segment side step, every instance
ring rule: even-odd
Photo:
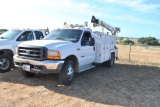
[[[82,66],[79,67],[79,73],[84,71],[95,67],[94,65],[90,64]]]

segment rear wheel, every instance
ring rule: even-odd
[[[112,67],[114,65],[115,61],[115,54],[113,52],[111,55],[111,59],[105,62],[105,65],[108,67]]]
[[[60,73],[59,74],[59,80],[61,84],[68,86],[70,85],[73,79],[73,78],[75,71],[74,64],[72,60],[66,60],[62,68]]]
[[[11,57],[7,55],[0,55],[0,73],[10,72],[8,71],[10,71],[13,64],[13,61]]]
[[[28,78],[33,77],[35,76],[35,73],[24,71],[22,68],[21,70],[21,74],[25,77],[30,77]]]

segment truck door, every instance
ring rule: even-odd
[[[34,36],[32,31],[26,31],[22,33],[16,40],[15,45],[13,51],[15,54],[16,48],[20,43],[21,43],[25,41],[29,41],[34,40]]]
[[[92,38],[91,33],[88,31],[84,31],[83,35],[80,42],[80,47],[77,49],[79,54],[79,65],[82,66],[88,64],[93,63],[95,59],[95,46],[91,46],[90,43],[90,42]]]

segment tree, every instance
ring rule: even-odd
[[[119,37],[120,42],[121,41],[124,40],[124,37]]]
[[[147,37],[145,38],[143,37],[138,39],[138,43],[142,44],[147,45],[159,46],[160,44],[158,40],[154,37]]]
[[[9,30],[6,29],[0,29],[0,32],[5,32]]]
[[[134,45],[134,42],[131,40],[127,39],[126,41],[125,39],[123,43],[129,45]]]

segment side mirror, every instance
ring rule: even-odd
[[[94,38],[91,38],[90,42],[89,40],[89,45],[92,46],[96,45],[95,44],[95,42]]]
[[[45,37],[41,36],[40,39],[41,40]]]

